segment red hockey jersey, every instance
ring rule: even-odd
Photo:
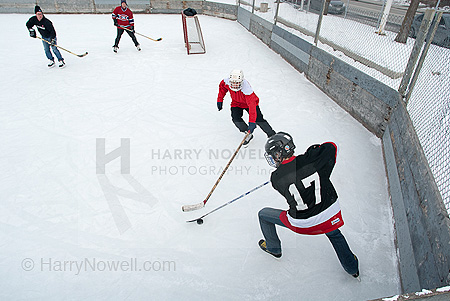
[[[254,92],[248,81],[245,78],[242,83],[242,89],[236,92],[230,89],[229,83],[229,78],[225,78],[220,82],[219,87],[219,91],[217,99],[217,102],[222,102],[227,92],[230,92],[230,96],[232,100],[231,107],[237,107],[246,109],[249,108],[249,122],[255,123],[257,115],[256,111],[256,107],[259,103],[259,99]]]
[[[129,27],[134,24],[133,14],[130,9],[129,10],[127,6],[124,10],[122,7],[123,6],[119,6],[114,9],[114,10],[112,14],[112,18],[117,20],[118,25],[124,27]]]

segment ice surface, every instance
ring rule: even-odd
[[[0,119],[0,165],[2,170],[0,192],[0,298],[5,299],[111,299],[282,300],[366,300],[400,293],[391,211],[383,162],[381,142],[292,67],[236,22],[199,15],[207,54],[186,56],[180,15],[135,15],[136,31],[154,38],[164,38],[160,43],[137,36],[143,50],[138,53],[127,34],[123,35],[118,54],[111,52],[116,30],[109,15],[47,15],[55,25],[60,45],[76,53],[90,52],[83,59],[63,52],[68,67],[48,69],[41,42],[28,36],[25,24],[30,15],[2,15],[0,59],[2,89]],[[228,95],[221,113],[216,108],[218,84],[233,68],[241,68],[259,97],[262,112],[274,129],[291,133],[300,154],[312,143],[333,141],[339,145],[338,159],[332,178],[339,195],[345,224],[341,229],[360,261],[361,282],[352,279],[341,267],[326,236],[300,236],[286,229],[279,229],[284,256],[278,261],[259,249],[257,243],[261,236],[256,213],[265,206],[287,209],[287,202],[268,185],[205,218],[202,226],[185,221],[198,217],[266,181],[271,170],[263,158],[264,133],[258,128],[249,147],[239,154],[203,209],[185,214],[180,206],[202,202],[243,137],[231,122]],[[106,154],[120,147],[122,138],[130,142],[130,174],[121,174],[120,159],[107,164],[105,174],[96,174],[96,141],[105,138]]]

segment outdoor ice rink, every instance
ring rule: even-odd
[[[116,32],[110,15],[45,15],[54,23],[59,45],[76,53],[90,52],[83,59],[62,51],[66,64],[65,69],[48,69],[41,41],[30,38],[25,23],[31,15],[2,15],[0,37],[1,92],[0,129],[0,229],[0,299],[95,300],[365,300],[400,294],[400,286],[394,242],[393,223],[380,139],[373,135],[285,61],[235,21],[199,15],[207,54],[188,56],[184,47],[181,15],[135,15],[136,31],[162,41],[156,42],[137,36],[143,51],[137,52],[128,35],[123,34],[118,54],[111,52]],[[301,154],[312,144],[333,141],[340,147],[332,179],[338,193],[345,225],[341,229],[360,262],[361,282],[356,281],[343,270],[326,236],[300,236],[285,228],[278,228],[284,254],[279,261],[260,250],[256,242],[262,238],[256,213],[264,207],[289,208],[284,198],[268,185],[205,218],[202,226],[187,222],[269,180],[271,169],[263,158],[266,135],[258,128],[249,147],[241,150],[203,210],[186,213],[181,211],[182,205],[199,203],[206,197],[243,137],[231,122],[229,96],[225,97],[224,110],[218,112],[216,102],[219,82],[234,68],[241,68],[259,98],[262,112],[275,131],[284,131],[293,135],[297,154]],[[102,156],[100,141],[106,141],[103,155],[123,146],[122,158],[129,159],[129,173],[123,171],[124,163],[117,159],[107,164],[105,173],[97,173],[97,158]]]

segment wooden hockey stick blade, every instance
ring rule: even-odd
[[[182,210],[183,212],[187,212],[197,210],[203,208],[205,204],[203,203],[205,202],[202,202],[197,204],[191,205],[186,205],[182,206]]]
[[[161,41],[162,39],[163,38],[154,39],[139,33],[135,32],[137,34],[153,41]]]
[[[86,52],[83,54],[76,55],[79,57],[83,57],[89,54],[87,53],[89,52]]]

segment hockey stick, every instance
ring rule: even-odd
[[[215,189],[225,173],[240,149],[247,138],[251,132],[247,132],[245,136],[241,142],[231,158],[230,159],[228,163],[211,190],[204,201],[200,203],[193,205],[186,205],[182,206],[182,211],[186,212],[189,211],[197,210],[203,208]]]
[[[222,205],[207,213],[196,219],[190,220],[185,222],[192,222],[197,221],[198,224],[202,224],[203,223],[202,219],[208,215],[230,204],[247,195],[264,186],[271,182],[269,181],[268,181],[264,183],[239,196],[232,200]],[[200,220],[202,221],[199,221]]]
[[[133,33],[135,33],[139,35],[144,37],[153,41],[161,41],[162,39],[163,38],[154,39],[144,35],[137,32],[135,32]],[[119,27],[125,30],[132,32],[133,31],[122,26],[118,25],[117,27]]]
[[[53,45],[54,46],[76,56],[81,57],[87,56],[88,52],[83,53],[85,54],[76,54],[58,45]],[[53,43],[49,42],[46,40],[38,36],[35,36],[38,38],[43,41],[44,41],[49,44],[52,45],[52,44]]]

